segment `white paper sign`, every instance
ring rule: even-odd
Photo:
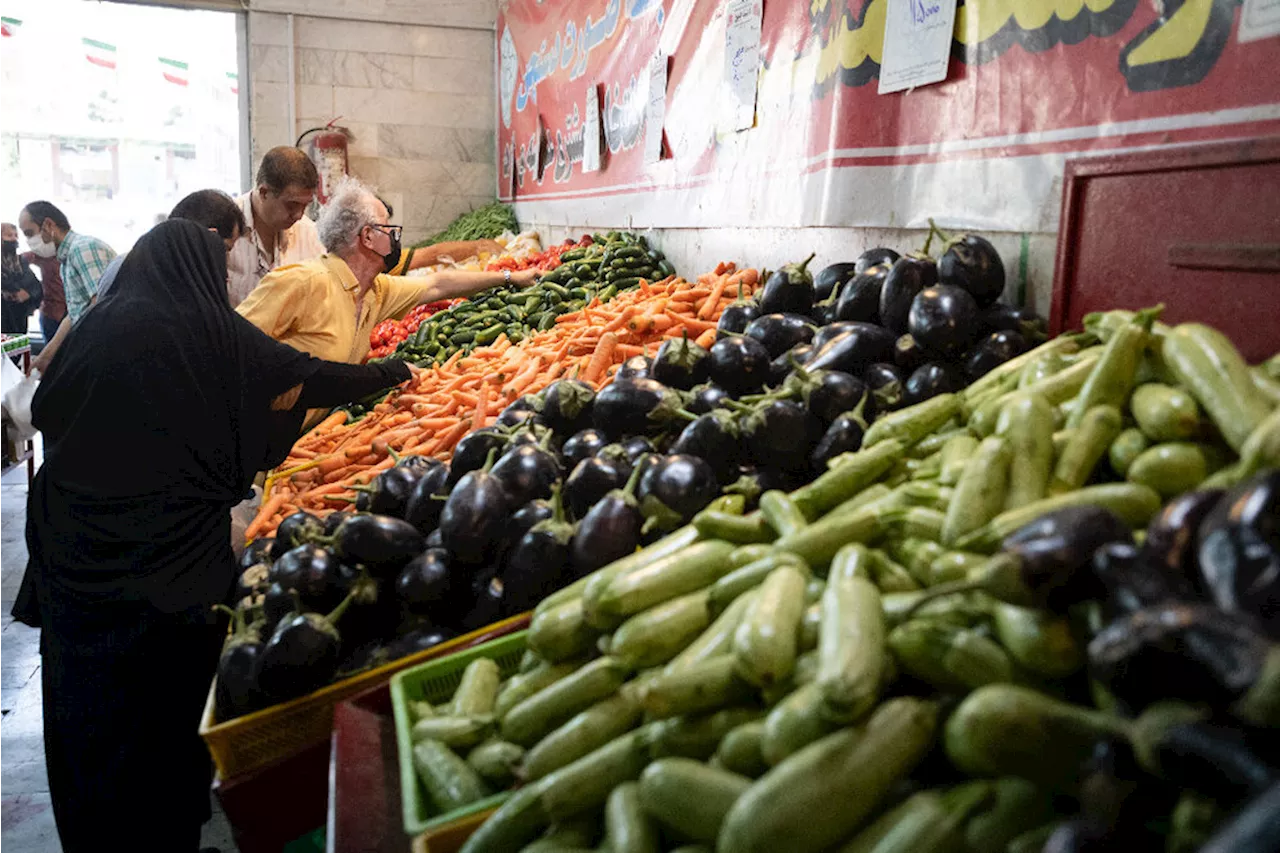
[[[884,94],[941,81],[946,78],[952,43],[957,0],[889,0],[878,92]]]
[[[1240,17],[1237,37],[1239,42],[1243,43],[1280,35],[1280,0],[1244,0]]]
[[[727,112],[722,125],[723,129],[734,131],[748,129],[754,125],[759,68],[759,59],[763,6],[762,0],[732,0],[726,12],[726,30],[724,79],[727,90]]]
[[[648,86],[648,95],[645,114],[644,163],[648,164],[655,163],[661,160],[663,128],[665,121],[665,108],[667,77],[667,57],[662,54],[656,54],[651,61]]]
[[[588,87],[583,128],[583,148],[582,171],[588,173],[600,170],[601,166],[601,115],[598,85],[594,84]]]

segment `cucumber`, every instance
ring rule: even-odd
[[[507,680],[500,689],[494,705],[494,715],[500,723],[511,708],[574,672],[581,667],[581,662],[568,662],[557,664],[540,662],[532,669],[521,673]]]
[[[612,636],[609,652],[627,666],[636,669],[652,667],[668,662],[702,633],[710,623],[710,612],[708,608],[708,590],[704,589],[662,603],[632,617],[622,624]]]
[[[1200,411],[1194,397],[1184,390],[1159,383],[1148,383],[1137,387],[1130,396],[1129,407],[1139,428],[1152,442],[1189,440],[1200,431]]]
[[[1126,473],[1126,479],[1131,482],[1150,487],[1166,500],[1196,488],[1208,475],[1207,463],[1204,454],[1198,445],[1188,442],[1166,442],[1152,446],[1135,458]]]
[[[636,727],[641,717],[638,701],[629,692],[623,691],[606,698],[574,716],[543,738],[527,752],[522,767],[522,776],[528,781],[539,779],[599,748]]]
[[[911,619],[891,630],[887,642],[898,663],[906,672],[943,692],[964,692],[986,684],[1012,680],[1013,671],[1009,656],[1003,648],[977,631],[948,623],[922,619]]]
[[[538,837],[549,824],[550,820],[541,801],[541,788],[537,785],[528,785],[516,790],[463,844],[460,853],[509,853],[513,850],[518,850]]]
[[[629,572],[612,577],[596,600],[596,608],[603,614],[615,617],[627,617],[674,598],[700,589],[713,583],[727,568],[726,559],[735,546],[727,542],[709,541],[699,543]]]
[[[752,778],[757,778],[765,773],[769,766],[764,760],[762,746],[765,725],[762,719],[741,724],[726,734],[719,744],[715,754],[715,759],[724,769]]]
[[[545,812],[552,821],[563,820],[602,807],[611,791],[619,784],[637,779],[648,762],[647,732],[643,729],[627,733],[540,780],[535,786],[540,792],[540,799]]]
[[[1042,396],[1033,392],[1019,395],[1002,410],[997,422],[996,434],[1008,440],[1011,456],[1004,509],[1012,509],[1043,498],[1046,493],[1054,462],[1052,445],[1053,421],[1052,405]]]
[[[471,747],[482,741],[493,731],[493,716],[486,715],[475,717],[446,717],[440,716],[420,719],[412,728],[411,735],[414,741],[429,739],[440,741],[449,747],[463,749]]]
[[[1162,502],[1158,493],[1149,487],[1133,483],[1109,483],[1083,488],[1072,492],[1046,498],[1028,505],[1006,511],[982,527],[956,541],[957,549],[981,553],[993,551],[1004,538],[1043,515],[1066,507],[1097,504],[1112,511],[1131,528],[1141,528],[1159,511]]]
[[[805,607],[806,576],[791,565],[784,565],[772,571],[762,584],[758,595],[746,612],[734,636],[734,656],[737,662],[739,674],[752,683],[764,687],[777,683],[789,675],[795,663],[798,634]]]
[[[1020,607],[998,601],[993,608],[993,623],[996,638],[1018,664],[1037,674],[1056,679],[1065,678],[1080,669],[1084,662],[1084,650],[1073,634],[1069,620],[1045,611]]]
[[[754,596],[753,591],[734,599],[705,631],[667,664],[666,671],[673,672],[695,663],[720,655],[731,654],[733,645],[733,638],[742,617]]]
[[[765,711],[755,707],[737,707],[701,714],[679,716],[661,721],[652,727],[653,737],[650,752],[655,759],[674,756],[706,761],[715,753],[722,740],[729,732],[746,723],[761,720]]]
[[[1004,777],[992,781],[995,799],[987,810],[974,816],[964,830],[966,848],[971,851],[1004,850],[1015,837],[1052,819],[1054,815],[1052,795],[1028,781],[1015,777]]]
[[[638,782],[624,782],[616,787],[609,795],[605,807],[605,830],[606,846],[610,853],[661,853],[659,829],[641,805]]]
[[[574,598],[536,615],[531,622],[527,638],[529,646],[547,662],[556,663],[587,654],[598,633],[586,622],[583,598]]]
[[[964,470],[955,488],[955,494],[946,514],[941,535],[941,543],[949,547],[965,534],[978,529],[996,517],[1004,506],[1012,455],[1009,443],[999,436],[992,436],[983,440],[978,446],[969,465]]]
[[[1221,432],[1228,445],[1238,453],[1248,436],[1271,412],[1266,400],[1253,385],[1247,364],[1231,342],[1220,332],[1202,324],[1186,323],[1171,328],[1164,336],[1162,352],[1165,363],[1181,384],[1190,391]]]
[[[697,761],[681,758],[666,758],[653,762],[641,775],[639,784],[640,800],[646,812],[681,835],[702,842],[714,842],[728,813],[735,803],[753,784],[750,778],[731,772],[710,767]]]
[[[466,762],[444,744],[434,739],[425,739],[415,743],[412,752],[414,765],[431,801],[440,812],[449,812],[489,796],[491,792],[478,775]]]
[[[1118,408],[1108,405],[1099,405],[1086,412],[1078,428],[1069,430],[1061,452],[1054,451],[1058,457],[1050,483],[1049,494],[1062,494],[1082,487],[1091,477],[1095,468],[1122,430],[1122,418]]]
[[[452,699],[452,714],[460,717],[487,715],[493,712],[501,678],[498,666],[494,661],[488,658],[477,658],[470,663],[464,671],[461,682]]]
[[[524,757],[525,749],[510,742],[494,739],[485,742],[474,748],[467,756],[466,760],[469,766],[484,780],[498,789],[509,788],[515,780],[516,770]]]
[[[816,741],[773,768],[738,798],[726,817],[717,840],[717,850],[739,853],[770,853],[783,850],[793,853],[818,853],[847,838],[877,809],[899,780],[904,779],[927,754],[932,745],[938,712],[932,703],[905,697],[887,700],[870,717],[864,729],[844,729]]]
[[[577,713],[590,707],[600,700],[616,692],[625,680],[628,670],[612,657],[603,657],[585,665],[577,671],[518,704],[510,710],[501,723],[501,732],[504,739],[527,747],[531,746]]]
[[[1113,471],[1123,478],[1135,459],[1150,446],[1150,441],[1142,431],[1136,428],[1130,428],[1122,431],[1113,441],[1108,450],[1108,461]]]
[[[865,546],[855,544],[847,547],[860,550],[864,558],[845,563],[838,554],[821,601],[822,614],[818,648],[819,664],[816,680],[828,712],[834,719],[852,722],[868,712],[878,697],[882,680],[886,633],[879,591],[869,579],[854,573],[864,569],[867,561]],[[846,566],[849,571],[837,571]]]
[[[750,686],[736,674],[737,661],[733,654],[725,654],[686,666],[674,672],[664,672],[648,680],[639,691],[641,706],[652,719],[660,719],[685,714],[712,710],[746,700],[751,694]]]
[[[796,555],[786,552],[768,552],[767,556],[736,568],[721,577],[712,584],[709,593],[709,605],[714,612],[720,612],[744,593],[760,585],[771,571],[783,565],[791,565],[802,571],[807,577],[810,573],[808,565]],[[741,550],[753,546],[744,546]]]
[[[808,606],[802,618],[797,649],[802,652],[807,652],[817,648],[820,637],[821,611],[820,603]]]

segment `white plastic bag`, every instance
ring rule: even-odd
[[[12,362],[9,357],[3,358],[3,390],[2,409],[14,426],[12,437],[18,443],[30,440],[38,431],[32,424],[31,404],[39,383],[39,372],[34,372],[25,376]]]

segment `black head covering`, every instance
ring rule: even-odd
[[[85,314],[55,358],[33,401],[33,421],[46,437],[46,458],[29,497],[29,545],[32,560],[51,588],[86,600],[147,599],[169,612],[221,600],[234,579],[227,509],[241,500],[268,453],[271,399],[313,375],[322,363],[268,337],[230,308],[226,293],[225,247],[215,235],[191,222],[171,219],[143,236],[125,258],[110,296]]]

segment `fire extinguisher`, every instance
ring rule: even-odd
[[[309,143],[309,155],[319,174],[318,202],[322,204],[327,202],[337,181],[348,172],[348,142],[351,136],[349,129],[334,124],[342,117],[337,117],[325,126],[308,129],[298,137],[295,147],[301,147],[303,140],[314,133]]]

